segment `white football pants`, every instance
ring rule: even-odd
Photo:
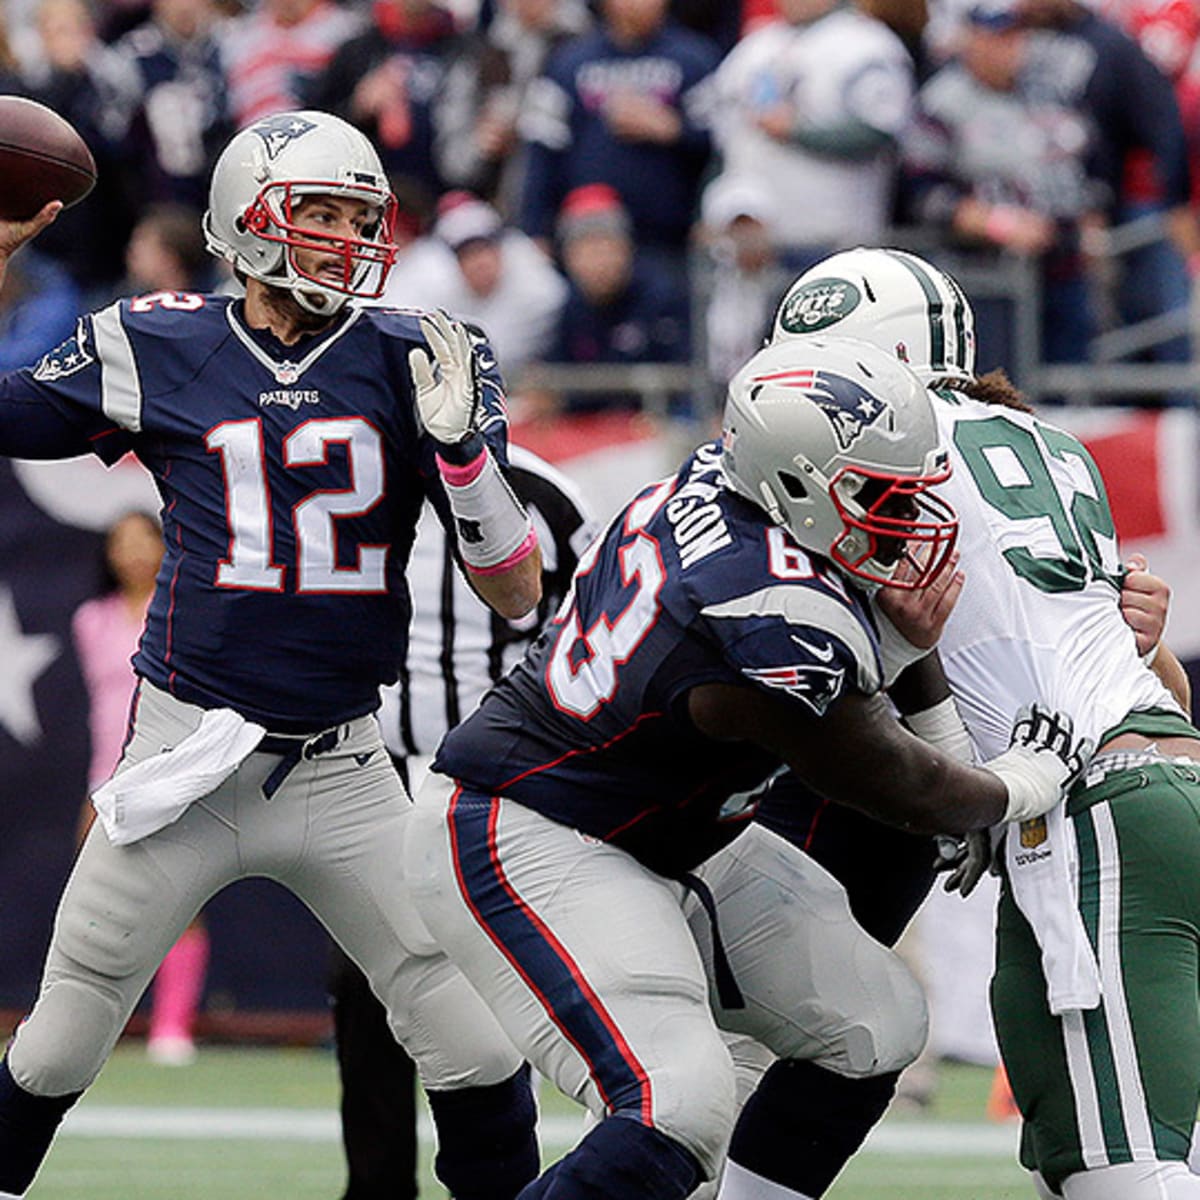
[[[280,760],[277,755],[254,752],[218,789],[192,804],[178,821],[130,846],[112,847],[99,822],[94,823],[62,896],[38,999],[9,1050],[9,1067],[18,1084],[35,1095],[54,1096],[82,1090],[96,1077],[165,953],[209,898],[232,881],[259,875],[280,882],[305,903],[364,972],[387,1007],[393,1030],[416,1061],[424,1085],[438,1089],[493,1084],[512,1076],[522,1061],[486,1007],[444,955],[437,953],[405,890],[401,876],[402,833],[413,811],[385,749],[374,717],[351,722],[336,750],[298,763],[269,801],[260,786]],[[122,762],[131,763],[175,744],[198,725],[203,710],[181,702],[142,681],[134,735]]]
[[[653,1126],[691,1150],[710,1179],[722,1159],[736,1114],[734,1070],[718,1027],[748,1035],[782,1057],[808,1059],[849,1077],[897,1071],[917,1056],[926,1038],[926,1013],[921,990],[903,962],[856,926],[842,886],[801,851],[757,825],[695,871],[715,898],[721,938],[746,1007],[724,1008],[717,991],[711,922],[693,891],[646,868],[625,852],[557,823],[508,799],[479,804],[467,824],[450,821],[453,781],[432,773],[422,787],[408,832],[405,872],[415,900],[430,930],[483,997],[524,1056],[559,1088],[600,1116],[619,1110]]]

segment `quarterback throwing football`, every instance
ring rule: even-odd
[[[409,806],[372,714],[403,656],[409,616],[405,569],[423,501],[430,498],[477,592],[504,617],[521,617],[539,602],[540,560],[530,520],[503,478],[507,420],[492,352],[452,319],[347,304],[379,295],[395,253],[391,233],[395,202],[374,149],[356,129],[325,113],[302,111],[267,117],[235,135],[215,165],[205,223],[208,246],[245,281],[245,299],[165,291],[122,301],[80,320],[74,337],[32,367],[0,377],[0,453],[41,459],[94,452],[110,463],[131,450],[153,474],[161,494],[165,555],[135,665],[139,680],[129,739],[115,776],[93,795],[98,816],[64,892],[37,1002],[0,1064],[0,1196],[24,1195],[65,1112],[97,1075],[160,960],[207,899],[231,881],[252,875],[274,878],[302,899],[366,973],[429,1088],[440,1140],[439,1173],[458,1200],[510,1200],[537,1171],[532,1102],[519,1058],[480,999],[433,949],[410,911],[396,867]],[[0,223],[0,266],[58,212],[51,204],[31,223]]]

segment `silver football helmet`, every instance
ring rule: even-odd
[[[256,121],[234,136],[220,155],[212,174],[209,205],[203,223],[208,249],[247,276],[290,291],[306,310],[322,315],[334,314],[349,298],[374,299],[381,295],[398,250],[393,244],[396,203],[377,153],[363,133],[339,118],[316,110],[278,113]],[[366,203],[376,216],[359,237],[345,237],[301,224],[296,210],[304,197],[317,194],[347,197]],[[326,252],[340,259],[340,278],[306,272],[297,262],[296,250]]]
[[[808,270],[793,283],[777,309],[770,341],[824,331],[834,335],[860,338],[889,351],[905,362],[927,386],[952,381],[969,382],[974,378],[976,347],[973,310],[956,280],[920,257],[902,250],[860,247],[832,255]]]
[[[791,533],[800,546],[830,559],[840,570],[860,581],[910,588],[924,586],[942,569],[954,548],[959,524],[953,508],[929,489],[950,477],[949,457],[941,447],[931,400],[920,380],[894,356],[873,345],[851,338],[815,336],[787,339],[759,350],[730,382],[724,414],[723,467],[731,486]],[[909,579],[893,578],[902,559],[910,563]]]

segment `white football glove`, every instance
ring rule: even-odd
[[[461,321],[455,320],[440,309],[419,318],[420,327],[434,356],[434,362],[423,349],[410,349],[408,359],[415,389],[417,409],[422,425],[435,440],[446,445],[455,445],[470,437],[475,431],[481,401],[479,380],[471,335]]]
[[[1020,822],[1041,816],[1063,799],[1086,768],[1094,750],[1092,739],[1074,739],[1072,720],[1064,713],[1051,711],[1036,704],[1019,710],[1013,726],[1009,750],[982,765],[1002,779],[1009,793],[1009,803],[1002,820]]]

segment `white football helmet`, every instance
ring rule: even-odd
[[[968,382],[974,379],[976,350],[973,310],[956,280],[920,257],[902,250],[861,247],[831,255],[808,270],[792,284],[776,312],[770,341],[824,331],[835,335],[860,338],[889,351],[908,364],[921,380],[931,387],[949,380]]]
[[[208,249],[247,276],[290,291],[306,310],[322,315],[334,314],[349,298],[376,299],[382,292],[398,250],[393,244],[396,203],[377,153],[365,135],[338,117],[318,111],[292,111],[261,118],[235,135],[220,155],[212,174],[209,205],[203,223]],[[359,238],[340,237],[296,222],[296,206],[303,197],[318,194],[363,200],[378,216]],[[341,260],[341,281],[307,272],[297,264],[295,250],[335,253]]]
[[[787,339],[759,350],[730,382],[724,415],[723,467],[731,486],[791,533],[800,546],[830,559],[840,570],[862,582],[912,588],[927,584],[945,564],[957,539],[958,519],[952,507],[928,489],[950,477],[949,459],[941,444],[929,394],[912,372],[885,350],[852,338],[813,336]],[[907,581],[892,578],[902,558],[915,569]]]

